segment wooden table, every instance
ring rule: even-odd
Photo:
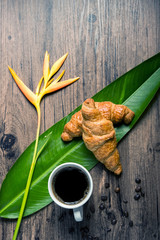
[[[43,59],[46,49],[50,54],[52,63],[68,51],[70,53],[64,65],[66,71],[64,79],[80,76],[80,80],[72,85],[45,98],[42,102],[42,118],[41,133],[68,114],[78,106],[87,98],[91,97],[104,87],[129,70],[160,51],[160,0],[128,0],[96,1],[38,0],[32,1],[2,0],[0,4],[0,104],[0,185],[11,167],[26,148],[35,138],[36,132],[36,114],[33,108],[20,92],[6,67],[11,65],[27,86],[34,90],[42,74]],[[121,176],[117,177],[105,170],[101,163],[97,164],[91,172],[94,183],[94,191],[92,197],[85,207],[84,222],[76,223],[69,211],[60,208],[52,203],[37,213],[23,219],[18,239],[29,240],[52,240],[64,240],[96,239],[147,240],[160,239],[160,158],[159,119],[160,97],[158,93],[134,128],[118,145],[124,170]],[[0,239],[7,240],[12,238],[16,223],[15,220],[0,219]],[[141,186],[145,194],[138,202],[134,200],[135,189],[137,176],[141,179]],[[105,212],[99,209],[102,195],[107,195],[108,199],[105,203],[110,212],[110,217]],[[114,213],[118,222],[112,226],[110,219]],[[118,194],[113,190],[119,185],[120,190]],[[2,148],[4,141],[8,143],[13,142]],[[110,187],[105,189],[105,183],[109,183]],[[126,211],[126,216],[122,216],[122,211]],[[133,221],[133,226],[129,226],[130,221]]]

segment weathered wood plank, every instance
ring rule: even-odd
[[[18,157],[35,138],[36,120],[36,112],[20,92],[10,75],[6,65],[12,66],[19,76],[31,89],[35,89],[42,74],[43,57],[46,50],[50,53],[52,63],[65,53],[69,52],[68,58],[64,65],[66,71],[64,79],[80,75],[81,79],[69,87],[47,97],[42,102],[42,120],[41,133],[70,112],[87,98],[92,96],[97,92],[127,71],[160,51],[160,4],[158,0],[112,1],[61,1],[42,0],[30,1],[9,0],[0,2],[0,70],[0,111],[0,185],[11,167]],[[122,175],[118,178],[104,169],[100,163],[91,171],[94,183],[94,191],[90,201],[86,204],[84,221],[80,223],[75,223],[71,212],[61,209],[53,204],[35,214],[24,219],[21,228],[18,239],[30,240],[47,239],[59,239],[76,240],[85,239],[89,235],[103,240],[110,239],[143,239],[147,240],[160,238],[160,211],[159,207],[160,199],[159,187],[160,183],[159,148],[159,124],[160,114],[159,103],[160,97],[158,94],[135,127],[118,146],[124,171]],[[0,219],[0,235],[2,240],[12,239],[16,221],[14,220]],[[141,186],[146,195],[138,201],[134,200],[136,182],[135,177],[141,177]],[[105,204],[106,209],[102,211],[99,207],[101,203],[101,195],[106,195],[108,198]],[[118,222],[114,225],[110,224],[114,214]],[[123,211],[128,211],[128,217],[121,216]],[[116,194],[114,190],[118,185],[121,191]],[[110,188],[105,188],[106,181],[110,184]],[[131,219],[133,223],[133,227],[128,226]],[[129,203],[123,203],[125,199]]]

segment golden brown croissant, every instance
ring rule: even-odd
[[[93,153],[97,159],[98,160],[104,164],[107,169],[113,172],[118,175],[122,172],[122,167],[119,158],[119,153],[116,147],[117,145],[113,123],[109,120],[106,119],[101,113],[97,107],[96,109],[96,105],[93,99],[88,99],[83,103],[81,112],[82,114],[82,137],[85,144],[88,149],[93,152]]]
[[[95,107],[99,110],[103,117],[104,117],[108,120],[110,120],[115,124],[121,123],[122,121],[126,124],[129,124],[132,120],[134,116],[134,112],[132,111],[127,107],[123,105],[117,105],[111,102],[95,102]],[[64,142],[65,141],[70,141],[75,137],[80,137],[82,134],[82,116],[81,109],[80,111],[74,114],[71,119],[65,126],[63,132],[61,136]]]

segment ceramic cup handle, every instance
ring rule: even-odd
[[[77,222],[79,222],[83,220],[83,206],[73,209],[74,217]]]

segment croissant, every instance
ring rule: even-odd
[[[112,121],[108,120],[103,116],[98,108],[96,108],[96,105],[93,99],[88,99],[83,103],[81,111],[82,115],[82,137],[85,144],[88,149],[93,152],[93,153],[97,159],[98,160],[105,165],[106,168],[111,171],[118,175],[122,172],[122,167],[119,158],[119,153],[116,147],[117,145],[115,134],[115,132]]]
[[[132,111],[127,107],[123,105],[117,105],[111,102],[95,102],[95,107],[100,110],[99,111],[106,120],[110,120],[114,123],[112,124],[117,124],[123,122],[126,124],[129,124],[132,120],[134,116],[134,112]],[[62,134],[61,137],[63,140],[64,141],[70,141],[75,137],[80,137],[82,134],[82,115],[81,110],[80,110],[72,116],[71,120],[64,126],[64,129]]]

